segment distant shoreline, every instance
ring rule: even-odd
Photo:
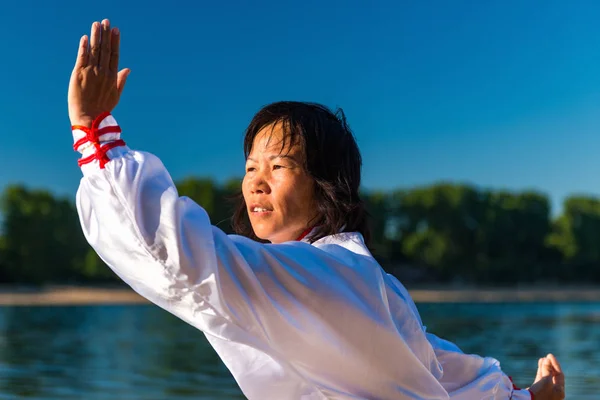
[[[409,289],[410,294],[416,303],[477,303],[528,302],[600,302],[600,287],[576,287],[560,288],[556,287],[514,288],[463,288],[435,287],[431,286]],[[130,289],[121,287],[56,286],[51,286],[39,288],[0,286],[0,306],[45,306],[76,305],[149,304],[149,302]]]

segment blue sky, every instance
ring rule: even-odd
[[[80,178],[66,111],[66,90],[80,35],[88,33],[91,22],[108,17],[122,32],[122,66],[132,69],[121,103],[114,113],[124,129],[124,138],[131,147],[159,155],[176,180],[191,175],[212,177],[220,181],[243,173],[242,136],[247,123],[262,105],[279,100],[309,100],[344,109],[364,155],[364,186],[373,190],[407,187],[445,180],[513,190],[536,189],[549,194],[556,208],[565,196],[573,193],[600,194],[600,51],[600,2],[528,1],[396,1],[382,2],[310,0],[290,2],[280,0],[215,2],[153,1],[56,2],[24,0],[3,4],[0,110],[0,189],[11,183],[22,183],[64,195],[74,195]]]

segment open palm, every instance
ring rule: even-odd
[[[94,22],[91,28],[90,40],[85,34],[80,40],[79,48],[75,65],[70,80],[68,94],[68,101],[69,115],[72,125],[78,125],[89,126],[94,119],[104,112],[111,112],[118,103],[127,78],[130,72],[129,68],[118,71],[120,38],[120,31],[116,28],[111,29],[109,20],[104,19],[102,23]]]

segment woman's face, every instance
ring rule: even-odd
[[[298,144],[291,145],[288,140],[285,147],[281,146],[284,132],[281,124],[265,126],[255,137],[252,148],[246,163],[246,172],[243,180],[242,189],[250,221],[255,234],[261,239],[276,243],[295,240],[308,228],[310,222],[316,214],[316,207],[314,199],[314,182],[307,172],[304,167],[304,149]]]

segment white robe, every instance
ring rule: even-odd
[[[82,166],[83,176],[77,194],[77,207],[85,238],[116,274],[142,296],[202,331],[249,399],[264,400],[302,399],[425,399],[432,400],[531,399],[529,391],[516,389],[495,359],[464,354],[453,344],[426,332],[414,303],[399,281],[384,271],[368,251],[359,233],[347,233],[326,237],[312,244],[303,241],[278,244],[262,244],[240,236],[226,234],[212,225],[204,209],[188,198],[179,196],[170,175],[156,156],[121,146],[108,151],[109,162],[102,168],[97,160]],[[94,147],[82,145],[78,150],[87,157],[97,151]],[[120,137],[112,132],[99,140],[103,145]],[[110,115],[99,126],[117,125]],[[83,132],[74,129],[75,140],[80,139]]]

